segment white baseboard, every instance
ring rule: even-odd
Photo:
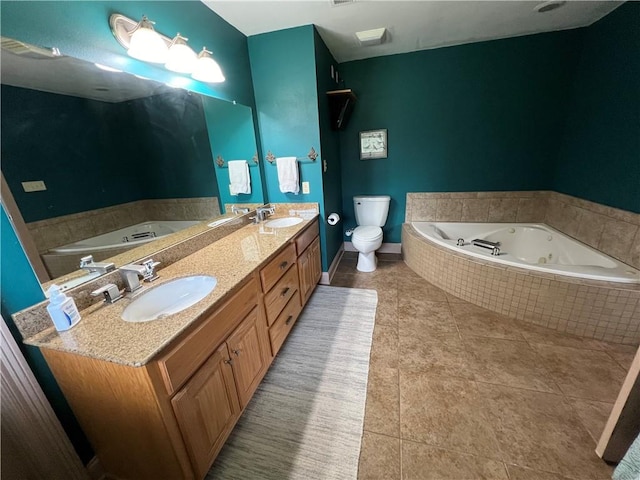
[[[386,253],[401,254],[401,243],[383,243],[380,249],[376,250],[376,252],[381,253]],[[350,252],[355,252],[357,251],[353,246],[352,242],[344,242],[344,250]]]
[[[332,279],[336,271],[340,261],[344,253],[344,247],[345,246],[341,245],[332,262],[329,267],[328,272],[323,272],[319,283],[323,285],[330,285]]]

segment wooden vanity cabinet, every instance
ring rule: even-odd
[[[311,225],[296,239],[297,261],[301,300],[303,306],[305,305],[313,292],[321,277],[322,273],[318,221]]]

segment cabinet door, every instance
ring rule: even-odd
[[[306,304],[321,276],[321,264],[319,242],[319,237],[317,237],[298,259],[298,270],[300,281],[300,292],[303,305]]]
[[[260,342],[260,338],[257,309],[254,309],[227,340],[229,354],[232,360],[232,366],[237,390],[242,408],[246,405],[260,382],[267,368],[266,355],[264,350],[265,346]]]
[[[197,477],[203,478],[233,427],[240,413],[240,408],[231,368],[228,357],[226,344],[223,344],[202,366],[177,394],[172,398],[172,405]]]

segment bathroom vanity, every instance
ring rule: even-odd
[[[67,332],[44,331],[26,342],[40,348],[106,472],[120,479],[203,479],[292,328],[321,276],[318,217],[287,228],[267,229],[262,225],[248,225],[160,271],[161,282],[187,275],[202,274],[217,276],[218,284],[212,293],[193,306],[166,318],[145,323],[126,323],[119,317],[130,300],[95,306],[82,312],[83,319],[77,327]]]

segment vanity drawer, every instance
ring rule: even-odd
[[[299,235],[295,242],[296,246],[296,251],[298,256],[304,251],[319,234],[319,227],[318,220],[315,220],[304,232]]]
[[[273,355],[275,356],[281,347],[298,317],[302,309],[300,301],[299,295],[295,293],[269,330],[270,341]]]
[[[267,293],[296,261],[296,253],[294,245],[290,244],[284,249],[265,267],[260,271],[260,275],[263,292]]]
[[[210,316],[204,320],[201,324],[168,353],[158,359],[158,365],[168,392],[171,393],[177,390],[198,368],[214,351],[219,345],[233,330],[246,315],[257,305],[257,283],[254,276],[250,281],[245,285]]]
[[[298,274],[296,266],[292,266],[277,284],[265,295],[264,299],[268,325],[271,326],[274,322],[291,297],[297,295],[298,287]]]

